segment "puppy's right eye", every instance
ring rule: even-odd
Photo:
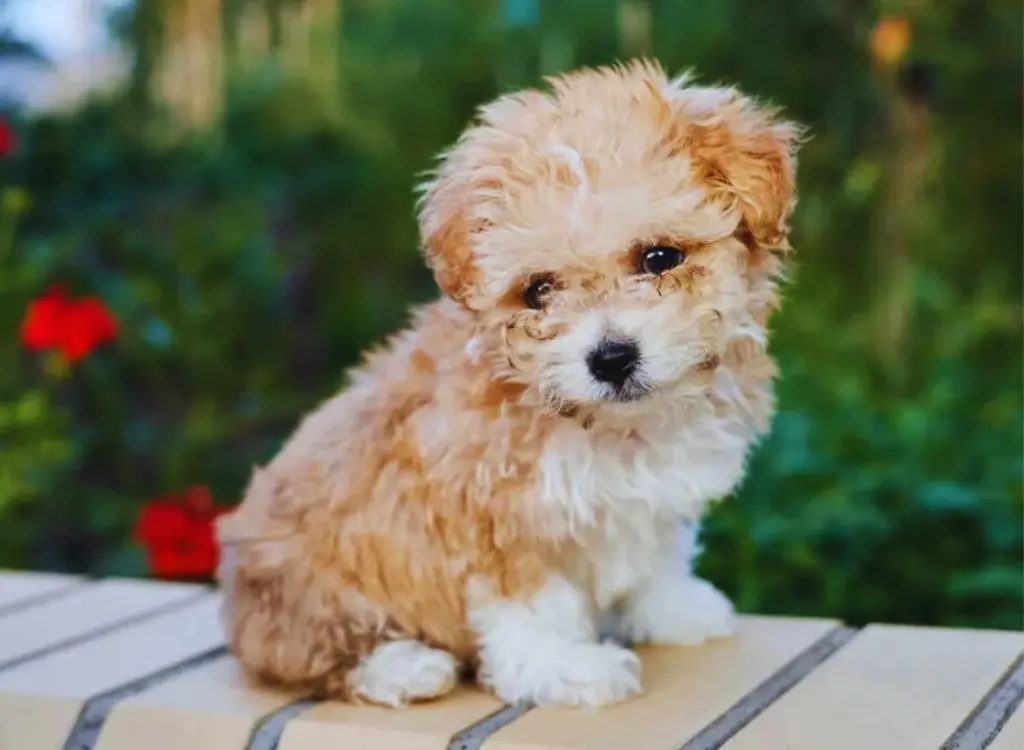
[[[534,278],[526,289],[524,296],[524,300],[528,307],[537,310],[542,309],[545,305],[552,292],[556,289],[555,279],[549,275],[545,275]]]
[[[646,249],[640,258],[639,269],[642,274],[660,275],[680,265],[685,259],[685,255],[680,249],[665,245],[658,245]]]

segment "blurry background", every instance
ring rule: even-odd
[[[408,306],[436,294],[417,254],[412,185],[484,100],[562,70],[649,53],[673,71],[694,66],[703,82],[727,80],[781,105],[814,133],[803,152],[793,242],[800,262],[773,340],[783,373],[774,432],[755,455],[747,482],[708,522],[703,570],[747,611],[1015,629],[1024,625],[1022,311],[1022,148],[1022,8],[1019,0],[191,0],[0,0],[0,518],[0,566],[172,577],[208,575],[210,506],[235,504],[254,464],[270,457],[301,415],[335,390],[361,350],[403,322]]]

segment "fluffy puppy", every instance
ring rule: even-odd
[[[390,705],[438,697],[453,687],[464,666],[503,701],[594,706],[622,700],[641,690],[639,661],[630,650],[599,637],[598,622],[609,616],[622,640],[690,645],[733,631],[734,611],[724,595],[691,574],[692,534],[688,527],[712,500],[728,495],[741,478],[748,449],[770,423],[773,365],[766,351],[766,329],[787,247],[787,219],[793,205],[797,127],[730,88],[694,86],[685,75],[670,81],[655,63],[580,71],[551,80],[551,90],[509,94],[484,107],[424,187],[420,212],[423,247],[444,297],[418,311],[413,325],[367,358],[346,389],[306,417],[277,457],[254,473],[242,505],[219,523],[226,625],[232,650],[252,673],[322,695]]]

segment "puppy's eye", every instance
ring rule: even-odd
[[[546,275],[534,278],[526,290],[524,296],[524,300],[529,307],[536,310],[542,309],[553,291],[557,288],[553,277]]]
[[[640,258],[639,269],[642,274],[660,275],[680,265],[685,259],[684,253],[679,249],[669,246],[658,245],[644,249]]]

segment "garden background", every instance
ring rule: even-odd
[[[1022,15],[1020,0],[372,0],[134,0],[108,18],[127,61],[125,76],[96,94],[44,111],[7,106],[0,132],[0,566],[125,575],[203,576],[213,559],[207,529],[216,507],[236,503],[252,466],[273,454],[301,415],[335,390],[362,349],[405,321],[407,307],[436,293],[417,253],[412,186],[483,101],[563,69],[651,53],[673,71],[694,66],[703,82],[727,80],[781,105],[814,134],[803,153],[793,241],[799,265],[773,336],[782,371],[774,432],[754,456],[744,487],[713,511],[701,568],[747,611],[834,616],[848,619],[1017,628],[1024,626],[1024,445]],[[0,54],[38,60],[30,44],[0,32]]]

